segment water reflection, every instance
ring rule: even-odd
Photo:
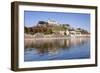
[[[90,56],[90,41],[88,37],[86,38],[82,37],[80,38],[76,38],[60,39],[37,39],[25,40],[25,44],[24,59],[26,61],[35,61],[50,60],[55,60],[70,59],[74,59],[89,58]]]

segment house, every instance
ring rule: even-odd
[[[79,30],[75,29],[70,29],[69,32],[70,36],[76,36],[81,35],[81,32]]]
[[[52,20],[48,20],[47,22],[48,24],[57,25],[58,23],[56,21]]]

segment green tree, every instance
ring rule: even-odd
[[[70,25],[68,24],[63,24],[64,31],[65,29],[64,35],[67,35],[66,31],[70,29]]]

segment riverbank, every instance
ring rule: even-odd
[[[67,35],[44,35],[38,36],[27,34],[24,35],[25,40],[29,40],[36,39],[38,40],[43,39],[43,40],[48,39],[63,39],[74,38],[78,38],[82,37],[82,38],[86,37],[90,37],[89,33],[87,36],[87,34],[77,35],[65,36]]]

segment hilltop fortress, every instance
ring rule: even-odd
[[[24,27],[25,35],[27,38],[30,34],[31,35],[34,37],[53,37],[55,36],[58,37],[56,36],[61,37],[75,36],[89,36],[90,33],[88,31],[81,28],[76,28],[76,29],[71,26],[68,24],[61,24],[57,22],[52,20],[47,20],[49,21],[39,21],[36,26],[30,27]]]

